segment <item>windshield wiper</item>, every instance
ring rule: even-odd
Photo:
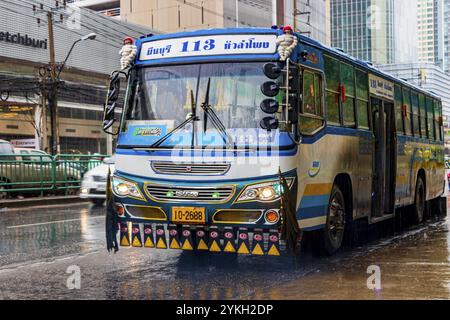
[[[200,120],[199,118],[196,114],[196,105],[194,101],[194,95],[192,89],[191,91],[191,108],[192,112],[191,113],[187,119],[164,136],[160,139],[151,145],[150,148],[157,148],[175,133],[185,127],[188,123],[192,122],[194,123],[193,128],[192,137],[191,148],[194,149],[195,126],[195,122]]]
[[[232,145],[233,148],[236,148],[236,144],[228,134],[225,127],[220,119],[211,107],[209,103],[210,86],[211,78],[208,78],[207,89],[206,88],[205,101],[200,105],[204,112],[204,119],[203,132],[206,133],[207,127],[208,115],[211,119],[212,123],[220,133],[222,138],[225,145]]]
[[[193,90],[190,91],[191,95],[191,116],[193,117],[192,121],[193,121],[192,131],[191,148],[192,149],[194,149],[195,145],[195,143],[196,127],[195,122],[199,121],[199,117],[197,117],[196,111],[197,107],[194,96]]]

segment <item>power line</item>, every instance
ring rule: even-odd
[[[0,5],[0,8],[4,9],[7,11],[12,12],[16,14],[30,18],[31,18],[35,21],[37,17],[32,15],[17,11],[9,7],[7,7]],[[56,24],[57,27],[71,32],[81,36],[85,35],[74,30],[66,28],[58,24]],[[120,46],[114,44],[99,40],[97,40],[98,42],[106,44],[110,46],[113,46],[117,48],[120,48]],[[3,0],[1,1],[7,2],[11,4],[18,5],[20,4],[14,3],[13,3],[7,0]],[[47,22],[43,21],[39,22],[43,24],[43,25],[47,25]],[[86,28],[89,30],[93,31],[94,30]],[[22,5],[20,6],[24,7],[26,6]]]
[[[107,28],[107,30],[99,28],[98,26],[94,26],[90,23],[84,22],[80,22],[103,31],[106,34],[103,34],[105,37],[110,36],[113,31],[121,38],[129,36],[129,34],[117,29],[112,26],[117,24],[116,22],[100,14],[88,9],[74,6],[72,6],[77,8],[81,11],[84,11],[85,14],[82,15],[83,18],[89,19],[96,23],[101,25]],[[111,25],[106,25],[106,24],[94,19],[95,18],[91,16],[94,15],[99,18],[106,18]],[[41,4],[30,0],[19,0],[19,1],[33,5]],[[51,9],[52,7],[43,3],[43,6]],[[133,31],[134,34],[139,34],[139,32]],[[66,10],[68,9],[63,9]]]

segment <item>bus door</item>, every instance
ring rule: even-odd
[[[394,105],[390,103],[377,98],[372,97],[371,100],[373,129],[375,140],[373,171],[373,194],[372,217],[380,217],[386,214],[390,214],[394,212],[394,206],[395,194],[394,190],[395,164],[395,144],[394,121]]]

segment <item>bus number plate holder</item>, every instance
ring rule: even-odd
[[[206,220],[205,209],[204,207],[171,207],[172,217],[172,222],[176,224],[205,224]]]

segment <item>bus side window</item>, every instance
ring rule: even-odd
[[[369,125],[368,98],[368,74],[360,70],[356,69],[356,99],[357,97],[356,104],[357,109],[358,127],[365,129],[369,129]]]
[[[412,135],[411,120],[411,92],[409,89],[403,88],[403,105],[402,107],[404,108],[403,113],[404,120],[405,132],[408,135]]]
[[[427,138],[427,132],[426,119],[427,115],[426,113],[425,96],[422,94],[420,94],[419,96],[419,100],[420,120],[420,124],[421,134],[422,138]]]
[[[430,140],[434,140],[435,139],[434,126],[433,105],[433,102],[431,98],[427,97],[426,99],[427,115],[427,125],[428,137]]]
[[[418,96],[417,93],[413,91],[411,96],[412,100],[411,99],[412,106],[412,110],[413,130],[414,134],[416,137],[420,137],[421,135],[420,131],[419,116]]]
[[[442,141],[440,126],[439,123],[440,114],[438,101],[434,100],[434,123],[436,136],[436,140]]]
[[[356,122],[355,117],[355,86],[354,71],[353,66],[349,65],[345,63],[341,63],[341,86],[343,86],[342,95],[345,91],[345,97],[341,97],[342,104],[344,125],[347,126],[355,126]]]
[[[322,99],[323,95],[322,86],[322,78],[320,74],[305,70],[303,72],[303,84],[302,105],[299,123],[300,131],[304,134],[312,134],[323,126],[324,122],[323,117],[323,110]]]
[[[326,113],[328,122],[334,125],[340,125],[339,97],[340,73],[340,68],[338,60],[325,55],[324,57],[325,63],[326,87]]]
[[[401,88],[399,85],[395,85],[395,108],[396,126],[396,130],[398,134],[404,134],[403,119],[402,97]]]

